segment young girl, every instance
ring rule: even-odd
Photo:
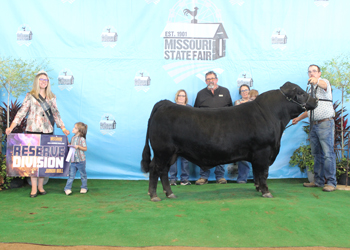
[[[250,89],[249,96],[249,100],[252,101],[256,99],[256,98],[259,94],[257,90],[253,89],[251,91]]]
[[[86,161],[84,151],[87,151],[86,138],[87,130],[88,126],[81,122],[77,122],[72,131],[74,135],[71,140],[71,145],[75,147],[76,150],[74,155],[74,159],[71,161],[70,168],[69,179],[68,177],[67,183],[64,189],[67,196],[72,193],[71,189],[77,170],[79,170],[82,184],[81,188],[80,193],[84,194],[87,193],[88,188],[87,187]]]

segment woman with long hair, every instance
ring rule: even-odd
[[[24,117],[28,116],[27,120],[26,133],[35,134],[53,134],[54,128],[54,123],[56,123],[57,127],[61,128],[65,135],[69,135],[70,132],[66,129],[58,111],[56,103],[56,96],[52,92],[50,82],[48,75],[45,71],[39,71],[35,77],[32,89],[26,96],[24,100],[21,108],[17,113],[10,127],[5,130],[6,134],[9,135],[16,126],[21,123]],[[30,196],[32,198],[36,197],[38,192],[42,195],[47,194],[43,187],[44,177],[31,177],[32,190]]]

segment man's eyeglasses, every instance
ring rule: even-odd
[[[308,74],[320,72],[317,70],[311,70],[313,71],[308,71]]]
[[[40,78],[38,79],[41,81],[48,82],[49,80],[48,79]]]
[[[210,78],[206,79],[207,82],[217,79],[215,78]]]
[[[186,95],[178,95],[178,97],[186,97]]]

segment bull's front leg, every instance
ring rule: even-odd
[[[160,178],[162,183],[164,193],[165,193],[168,198],[177,198],[173,193],[170,186],[168,175],[168,171],[166,171],[164,170],[161,174]]]
[[[259,173],[259,189],[261,190],[262,194],[263,197],[268,198],[273,198],[272,194],[269,192],[267,184],[268,171],[268,167],[266,167],[263,171]]]
[[[152,169],[151,167],[149,178],[149,188],[148,192],[150,196],[151,200],[151,201],[155,202],[160,201],[162,200],[157,196],[156,189],[157,191],[157,185],[159,176],[158,171],[156,171],[154,167]]]

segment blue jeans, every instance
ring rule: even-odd
[[[216,180],[218,180],[222,178],[224,178],[225,170],[224,165],[219,165],[215,167],[215,171],[214,171],[216,178]],[[204,171],[201,169],[200,170],[200,178],[207,179],[209,179],[210,174],[210,170]]]
[[[325,121],[321,123],[313,125],[312,129],[310,132],[310,137],[311,151],[314,158],[314,178],[316,186],[324,186],[325,182],[325,177],[327,180],[327,184],[336,187],[336,162],[334,150],[334,131],[335,127],[333,118],[329,121]]]
[[[249,176],[250,168],[250,163],[246,161],[239,161],[238,164],[238,173],[237,182],[238,182],[242,181],[247,182],[248,176]]]
[[[77,170],[79,170],[80,175],[81,177],[81,181],[82,183],[81,188],[88,189],[87,186],[87,182],[86,165],[86,161],[81,161],[83,162],[71,162],[70,164],[70,168],[69,177],[66,184],[64,191],[69,190],[71,190],[72,186]]]
[[[179,157],[181,161],[181,176],[180,174],[181,181],[189,180],[189,165],[188,160],[182,157]],[[170,175],[169,178],[170,180],[174,180],[177,181],[177,159],[176,162],[170,167],[169,174]]]

